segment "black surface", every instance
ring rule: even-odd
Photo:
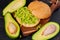
[[[13,40],[9,38],[8,37],[5,32],[4,25],[4,19],[2,15],[2,11],[8,3],[12,1],[13,0],[0,0],[0,40]],[[53,13],[51,17],[50,21],[52,21],[56,22],[60,24],[60,8],[58,9],[54,12]],[[15,40],[32,40],[31,37],[32,36],[27,36],[29,37],[25,37],[20,39],[20,37]],[[55,38],[49,39],[52,40],[60,40],[60,32],[59,34],[54,37]],[[43,0],[41,1],[45,2],[50,5],[49,1],[47,0]],[[33,0],[27,0],[27,4],[25,5],[27,5]]]

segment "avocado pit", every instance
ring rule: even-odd
[[[48,35],[54,33],[56,30],[56,26],[53,24],[50,25],[44,30],[43,35],[47,36]]]
[[[11,34],[15,34],[17,30],[16,26],[12,23],[10,23],[8,29]]]

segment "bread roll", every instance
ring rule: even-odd
[[[49,6],[45,3],[41,1],[35,1],[31,2],[28,6],[28,8],[32,13],[33,15],[40,19],[44,19],[50,17],[51,15],[51,10]]]

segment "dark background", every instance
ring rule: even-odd
[[[0,0],[0,40],[14,40],[12,39],[8,38],[8,37],[5,32],[4,25],[4,19],[2,15],[2,11],[5,7],[5,6],[9,4],[12,0]],[[53,12],[51,17],[50,21],[52,21],[56,22],[60,24],[60,8],[59,8]],[[31,38],[31,34],[30,36],[24,37],[20,39],[20,37],[19,37],[16,39],[15,40],[33,40]],[[52,40],[60,40],[60,31],[59,34],[54,37],[55,38],[49,39]],[[46,3],[50,6],[49,0],[41,0]],[[27,0],[26,7],[31,1],[33,0]]]

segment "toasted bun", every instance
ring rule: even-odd
[[[45,3],[41,1],[35,1],[31,2],[28,6],[28,8],[32,13],[33,15],[40,19],[44,19],[50,17],[51,15],[51,10],[49,6]]]
[[[25,23],[21,24],[21,20],[20,22],[19,18],[16,17],[16,21],[17,20],[19,24],[23,25],[25,27],[33,27],[37,25],[38,23],[39,25],[40,20],[39,20],[34,24],[23,24]]]

